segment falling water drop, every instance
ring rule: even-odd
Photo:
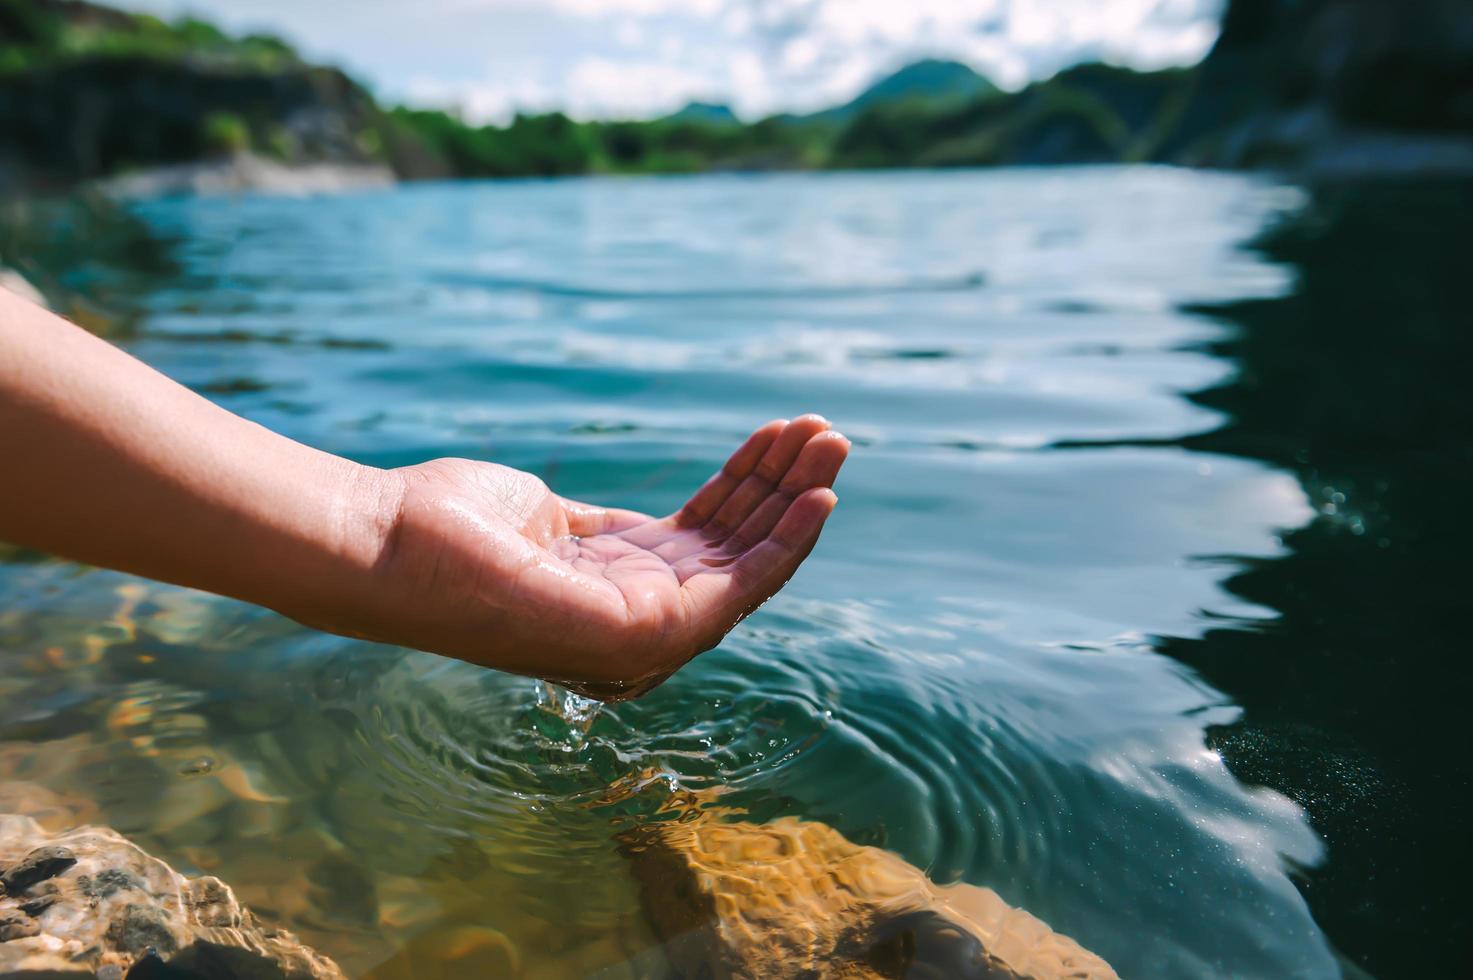
[[[603,702],[576,694],[550,681],[541,680],[536,682],[535,690],[537,707],[543,712],[561,721],[566,730],[565,739],[575,747],[581,744],[602,708]]]

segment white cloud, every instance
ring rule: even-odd
[[[502,120],[515,111],[562,107],[579,116],[646,115],[669,111],[690,98],[725,100],[748,118],[783,110],[807,111],[850,98],[879,74],[922,56],[958,57],[1006,88],[1015,88],[1081,60],[1100,58],[1147,69],[1197,61],[1211,45],[1223,0],[423,0],[416,4],[370,0],[130,0],[138,6],[170,14],[195,9],[233,26],[283,30],[315,56],[343,60],[391,99],[458,107],[472,119]]]
[[[405,90],[410,103],[452,110],[469,120],[505,123],[518,111],[544,111],[561,105],[562,93],[533,79],[524,79],[507,82],[450,82],[432,77],[420,76],[410,80]]]
[[[541,0],[545,6],[558,8],[571,14],[587,17],[621,17],[625,16],[644,17],[663,14],[679,13],[702,17],[711,17],[722,9],[724,0]],[[526,0],[461,0],[471,6],[513,6]]]
[[[637,47],[643,44],[645,39],[645,31],[638,21],[630,20],[620,23],[615,31],[615,39],[623,47]]]
[[[721,95],[708,76],[674,65],[657,62],[620,61],[594,56],[578,63],[568,75],[565,92],[567,111],[578,116],[609,116],[622,117],[673,111],[694,98],[711,98]]]

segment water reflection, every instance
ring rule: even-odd
[[[1225,587],[1277,615],[1163,641],[1158,649],[1188,664],[1246,709],[1240,721],[1211,729],[1209,740],[1244,781],[1276,787],[1304,806],[1328,846],[1328,860],[1295,875],[1319,922],[1353,961],[1381,976],[1447,976],[1465,968],[1473,911],[1463,897],[1473,866],[1473,841],[1464,807],[1473,794],[1473,767],[1466,720],[1473,684],[1468,666],[1470,597],[1467,570],[1473,539],[1466,513],[1473,496],[1473,404],[1467,374],[1473,363],[1473,331],[1469,331],[1469,234],[1473,227],[1473,186],[1435,183],[1318,187],[1305,211],[1268,229],[1256,247],[1296,271],[1296,287],[1284,298],[1226,303],[1202,309],[1236,328],[1214,351],[1237,365],[1230,382],[1198,392],[1192,399],[1230,415],[1225,426],[1187,442],[1194,449],[1263,459],[1294,473],[1320,514],[1283,537],[1288,555],[1241,561]]]

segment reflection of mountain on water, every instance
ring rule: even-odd
[[[1470,601],[1467,568],[1473,552],[1473,396],[1465,374],[1473,364],[1473,333],[1467,329],[1472,291],[1467,234],[1473,227],[1473,194],[1465,184],[1319,188],[1306,211],[1266,234],[1257,247],[1297,269],[1298,285],[1288,298],[1231,303],[1205,310],[1238,329],[1217,351],[1239,366],[1234,380],[1191,397],[1230,416],[1222,429],[1187,441],[1192,448],[1266,460],[1296,473],[1321,515],[1283,538],[1290,553],[1280,558],[1244,561],[1225,585],[1232,593],[1280,612],[1278,618],[1213,630],[1199,639],[1163,639],[1161,651],[1191,665],[1245,708],[1242,720],[1209,735],[1242,780],[1277,787],[1305,806],[1330,848],[1326,865],[1302,872],[1300,886],[1321,925],[1348,956],[1378,975],[1434,976],[1459,974],[1472,925],[1465,895],[1473,864],[1465,807],[1473,792],[1465,713],[1473,690],[1467,665]]]

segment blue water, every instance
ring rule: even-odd
[[[0,777],[28,779],[72,799],[184,869],[219,874],[246,899],[358,973],[424,954],[414,941],[459,925],[499,936],[526,976],[621,975],[655,955],[612,833],[685,790],[716,791],[757,819],[797,813],[898,853],[939,881],[985,884],[1108,959],[1123,976],[1337,976],[1342,967],[1291,876],[1328,858],[1301,802],[1233,775],[1209,735],[1238,721],[1242,708],[1159,645],[1276,616],[1223,585],[1240,562],[1283,558],[1283,535],[1321,512],[1296,474],[1262,459],[1205,451],[1187,438],[1221,428],[1228,414],[1186,395],[1231,383],[1239,368],[1217,348],[1232,329],[1202,306],[1288,296],[1296,270],[1244,244],[1306,207],[1306,193],[1269,179],[1144,168],[1075,170],[461,183],[330,197],[173,200],[136,205],[133,213],[168,244],[178,269],[145,292],[130,351],[237,412],[319,447],[386,467],[452,454],[525,467],[566,495],[659,513],[675,508],[744,434],[766,419],[817,410],[855,440],[836,511],[816,552],[781,596],[648,698],[603,709],[585,737],[538,717],[534,682],[423,655],[314,633],[257,608],[54,562],[1,563],[0,702],[16,706],[0,724]]]

